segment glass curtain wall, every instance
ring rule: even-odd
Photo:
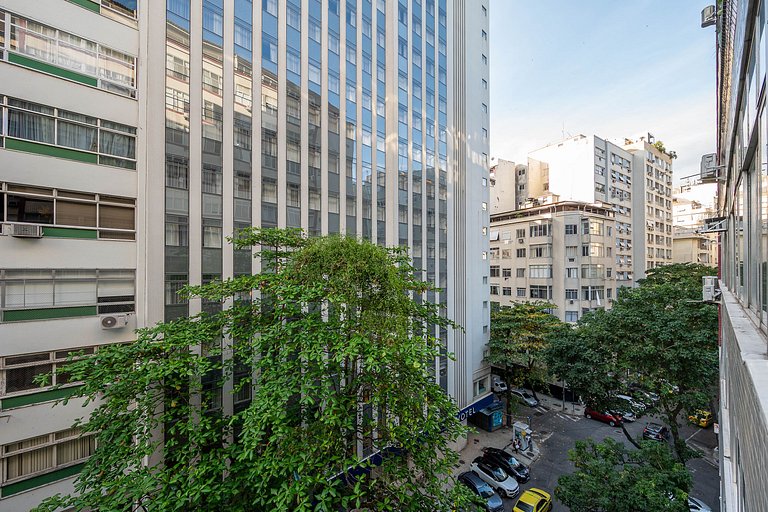
[[[357,108],[357,64],[358,52],[357,47],[358,23],[357,0],[347,0],[345,8],[345,61],[346,69],[345,103],[346,163],[346,235],[351,236],[357,235],[357,122],[358,117]]]
[[[233,162],[234,184],[234,213],[233,224],[235,232],[252,225],[252,108],[253,66],[252,43],[253,39],[252,22],[253,5],[251,0],[236,0],[234,6],[234,114],[233,118],[234,144]],[[251,250],[234,250],[233,275],[241,275],[251,273]]]
[[[328,113],[327,117],[328,129],[327,160],[328,174],[328,233],[340,233],[340,146],[341,142],[340,133],[341,128],[340,109],[340,95],[341,91],[340,76],[341,65],[340,48],[340,21],[339,0],[329,0],[327,16],[327,89]]]
[[[277,132],[278,90],[277,76],[278,70],[278,9],[277,0],[262,0],[262,44],[261,107],[262,111],[261,176],[262,183],[261,214],[262,227],[277,227],[278,194],[277,189]]]
[[[308,149],[308,232],[310,236],[319,236],[322,232],[321,205],[321,176],[322,146],[321,142],[322,72],[322,13],[322,4],[320,0],[309,0],[307,45],[308,61],[308,139],[307,143]]]
[[[286,11],[286,139],[286,227],[301,227],[301,125],[302,121],[301,108],[301,54],[302,50],[301,29],[301,22],[302,16],[300,0],[287,0]]]
[[[166,27],[166,104],[165,185],[165,317],[166,321],[188,315],[188,305],[176,292],[189,281],[189,178],[190,50],[189,30],[190,26],[190,0],[167,0]]]
[[[447,243],[448,237],[447,222],[447,52],[447,13],[446,0],[439,0],[438,9],[438,151],[438,245],[439,279],[438,285],[441,289],[439,302],[446,308],[448,291],[447,284]],[[439,335],[442,342],[442,354],[439,361],[439,383],[443,389],[447,391],[447,329],[441,329]],[[429,119],[428,124],[433,123]],[[432,245],[434,251],[434,239]]]
[[[386,245],[386,40],[386,27],[385,4],[384,0],[378,0],[376,12],[376,136],[376,173],[377,233],[377,241],[379,245]]]

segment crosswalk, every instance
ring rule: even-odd
[[[562,419],[571,420],[569,421],[577,422],[581,420],[583,418],[580,416],[574,416],[561,413],[556,413],[556,417],[557,416]]]

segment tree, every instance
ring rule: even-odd
[[[557,306],[543,301],[516,303],[512,306],[502,306],[494,309],[491,314],[491,331],[486,362],[502,370],[505,381],[509,384],[506,395],[508,409],[506,413],[510,413],[509,407],[512,402],[511,395],[511,384],[526,379],[532,382],[543,382],[546,370],[543,364],[543,355],[552,334],[563,328],[564,324],[549,312]],[[525,375],[515,376],[514,368],[522,366],[525,370]],[[533,385],[532,390],[536,397],[536,392]]]
[[[677,264],[650,269],[638,288],[622,288],[611,310],[594,312],[582,318],[575,332],[555,340],[547,354],[548,365],[555,374],[567,380],[572,388],[593,404],[610,410],[616,407],[615,394],[630,384],[635,384],[659,397],[657,402],[648,402],[648,411],[661,414],[670,427],[678,460],[684,462],[696,455],[680,437],[678,421],[681,411],[691,413],[698,408],[706,408],[715,393],[718,375],[717,310],[715,306],[701,302],[701,277],[714,273],[714,269],[701,265]]]
[[[264,272],[188,289],[192,296],[232,305],[219,311],[176,320],[139,331],[136,343],[107,347],[67,367],[71,379],[85,382],[77,394],[99,404],[80,428],[97,436],[97,448],[75,483],[77,496],[57,496],[42,503],[39,510],[73,509],[126,510],[146,505],[151,510],[322,511],[369,507],[378,510],[446,510],[472,500],[464,486],[455,486],[450,472],[459,457],[449,444],[467,432],[458,419],[456,406],[435,382],[430,364],[439,354],[440,344],[423,325],[454,326],[439,314],[438,305],[416,302],[410,297],[426,293],[431,287],[413,279],[410,261],[401,249],[386,249],[350,238],[303,239],[297,231],[253,228],[235,240],[237,246],[260,245]],[[222,406],[227,392],[237,397],[234,411]]]
[[[622,444],[608,437],[602,444],[590,440],[577,442],[574,449],[569,450],[569,458],[576,468],[576,472],[559,477],[555,493],[557,498],[573,512],[644,512],[650,510],[674,512],[688,512],[687,496],[692,484],[692,477],[683,464],[675,460],[669,451],[658,443],[644,442],[639,450],[630,451]]]

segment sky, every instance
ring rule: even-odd
[[[607,139],[631,137],[650,132],[678,157],[673,163],[675,181],[699,172],[700,155],[715,152],[715,27],[700,28],[700,11],[714,0],[490,0],[490,156],[525,164],[528,152],[570,136],[594,134]]]

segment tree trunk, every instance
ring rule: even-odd
[[[677,418],[683,406],[679,406],[672,410],[665,410],[665,414],[667,418],[672,436],[673,442],[673,448],[678,459],[683,465],[690,459],[687,446],[684,440],[681,440],[677,422]]]
[[[535,382],[531,377],[533,374],[534,361],[529,358],[528,371],[529,379],[531,379],[530,381],[532,394],[534,398],[538,401],[539,399],[536,393],[535,386]]]
[[[637,441],[633,438],[627,430],[625,426],[624,421],[621,421],[619,424],[627,440],[637,449],[641,449],[641,447]],[[613,411],[609,411],[612,415],[616,416],[617,415]]]

